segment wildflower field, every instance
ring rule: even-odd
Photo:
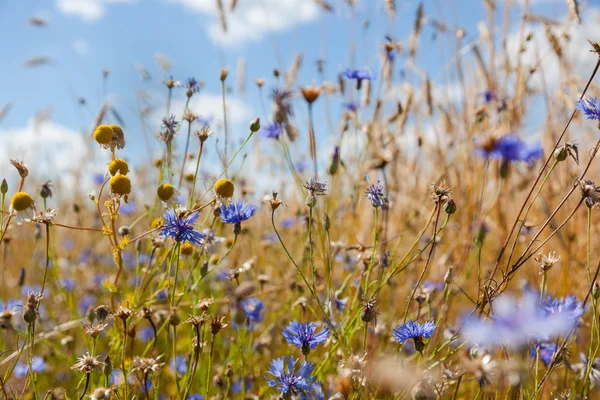
[[[0,398],[7,399],[575,399],[600,399],[600,217],[600,157],[600,76],[600,2],[577,0],[404,1],[400,0],[192,0],[152,1],[56,0],[44,5],[0,5],[6,45],[0,112],[0,301]],[[73,43],[81,64],[61,51],[72,32],[93,32],[116,50],[99,55],[103,63],[85,61],[95,50],[81,39]],[[142,28],[133,46],[137,28],[121,26],[119,12],[143,16],[152,9],[170,23]],[[189,35],[188,42],[166,45],[150,33]],[[194,24],[169,20],[180,7],[199,20]],[[203,20],[209,30],[193,31]],[[203,39],[207,50],[191,45]]]

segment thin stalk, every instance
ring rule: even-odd
[[[211,337],[210,348],[209,358],[206,379],[206,390],[204,399],[209,399],[210,389],[210,380],[212,365],[214,351],[215,335],[214,333]]]
[[[441,210],[441,207],[439,201],[436,204],[436,210],[437,208],[436,216],[434,221],[432,242],[428,256],[425,265],[413,290],[410,297],[405,310],[403,318],[403,322],[406,322],[407,317],[410,310],[410,306],[414,298],[415,294],[425,275],[432,257],[433,251],[435,247],[437,234],[437,227]]]
[[[192,122],[188,120],[188,130],[185,149],[183,159],[180,176],[178,186],[180,189],[181,187],[184,174],[188,151],[191,133],[191,126]]]

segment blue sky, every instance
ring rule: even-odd
[[[0,23],[5,31],[0,37],[0,46],[5,56],[0,64],[1,87],[0,106],[11,102],[10,112],[0,123],[0,134],[17,136],[22,132],[32,130],[32,116],[46,109],[55,130],[88,131],[102,101],[102,69],[110,70],[105,95],[122,115],[129,144],[124,153],[129,159],[137,160],[145,147],[137,106],[137,91],[142,88],[154,97],[157,108],[167,90],[159,83],[171,74],[178,80],[193,76],[205,83],[203,108],[194,110],[203,115],[218,108],[220,92],[219,68],[226,65],[231,70],[227,85],[231,88],[232,114],[233,136],[240,138],[246,135],[247,122],[258,114],[263,119],[253,78],[266,77],[269,83],[273,67],[288,68],[296,54],[303,53],[304,59],[296,85],[321,82],[316,70],[316,61],[324,54],[327,60],[325,79],[335,81],[338,73],[348,66],[367,67],[378,72],[381,66],[381,44],[386,33],[398,41],[406,41],[412,29],[418,2],[413,0],[397,0],[397,16],[393,21],[387,16],[382,0],[357,0],[355,11],[351,11],[345,0],[330,0],[335,9],[333,13],[325,12],[311,0],[239,0],[236,10],[228,16],[230,35],[222,35],[214,0],[49,0],[45,2],[23,0],[0,2]],[[451,35],[442,35],[433,41],[431,25],[426,24],[420,37],[421,43],[415,64],[429,74],[434,84],[451,86],[455,79],[454,73],[442,74],[441,69],[448,63],[455,51],[455,42]],[[452,26],[465,27],[468,33],[467,41],[479,36],[477,25],[486,18],[482,2],[470,0],[443,1],[426,0],[424,4],[425,15]],[[537,1],[533,6],[534,10],[559,20],[565,17],[566,7],[564,1]],[[236,89],[236,64],[242,56],[246,63],[246,92],[240,94]],[[49,57],[53,64],[30,68],[23,67],[25,61],[35,57]],[[326,130],[323,107],[316,107],[317,133]],[[156,60],[157,52],[167,57],[173,68],[168,72],[161,70]],[[144,65],[153,79],[144,83],[136,71],[136,65]],[[41,17],[49,23],[45,28],[28,24],[29,17]],[[332,112],[339,113],[342,99],[333,101]],[[350,58],[350,40],[355,37],[356,54]],[[518,7],[514,6],[510,15],[512,21],[518,17]],[[400,66],[395,69],[396,81],[400,80]],[[410,83],[416,78],[409,74],[403,77]],[[78,98],[86,99],[86,106],[78,105]],[[369,29],[362,28],[365,20],[370,22]],[[297,108],[304,114],[303,104],[298,102]],[[181,90],[176,96],[185,99]]]

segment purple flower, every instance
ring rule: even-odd
[[[475,150],[475,154],[476,154],[486,159],[499,159],[507,162],[524,161],[530,163],[543,156],[543,149],[540,142],[529,144],[523,141],[515,135],[510,134],[493,141],[488,145],[480,147]]]
[[[577,101],[575,108],[577,110],[584,113],[588,119],[593,120],[600,120],[600,99],[595,97],[591,97],[587,99],[581,99]]]
[[[372,206],[376,208],[381,207],[385,207],[388,201],[386,196],[383,191],[383,185],[378,181],[377,185],[371,183],[367,188],[365,194],[368,200],[371,202]]]
[[[45,362],[41,357],[37,356],[33,356],[31,366],[32,371],[36,373],[38,372],[42,372],[46,370],[47,366]],[[15,366],[14,371],[15,375],[19,378],[25,377],[29,371],[29,365],[25,363],[19,363]]]
[[[188,242],[201,245],[204,237],[201,233],[194,230],[194,224],[200,215],[196,211],[186,216],[177,215],[174,209],[170,208],[164,213],[163,217],[165,221],[164,225],[160,232],[159,236],[163,238],[168,237],[172,237],[177,242]]]
[[[344,76],[349,79],[354,79],[358,81],[356,82],[360,82],[363,80],[373,80],[377,78],[376,74],[367,69],[357,69],[347,68],[344,73]]]
[[[568,312],[549,312],[544,305],[540,303],[538,294],[532,291],[526,291],[519,302],[513,297],[506,295],[500,296],[495,302],[493,319],[473,319],[466,322],[463,329],[463,336],[471,342],[483,347],[502,345],[513,348],[519,348],[531,340],[550,340],[550,338],[566,334],[578,323],[574,317],[579,312],[576,308]]]
[[[256,207],[242,200],[234,200],[231,204],[227,205],[221,205],[220,209],[222,222],[229,224],[240,225],[244,221],[252,217],[256,211]]]
[[[564,315],[575,323],[584,312],[582,303],[578,302],[575,296],[571,295],[564,298],[553,298],[550,296],[541,304],[542,308],[548,316],[559,315]]]
[[[119,212],[124,215],[129,215],[136,211],[137,207],[135,203],[131,202],[127,203],[122,203],[119,208]]]
[[[65,278],[64,280],[63,278],[62,284],[65,290],[67,291],[71,291],[74,289],[75,285],[75,281],[71,278]]]
[[[178,374],[183,374],[187,372],[188,368],[185,356],[179,355],[174,359],[172,358],[170,363],[171,369],[177,373]]]
[[[301,173],[306,170],[309,166],[309,162],[305,160],[299,160],[301,161],[297,161],[294,165],[294,169],[295,168],[297,172]]]
[[[487,90],[478,94],[483,97],[485,103],[489,103],[496,98],[495,92],[492,90]]]
[[[343,107],[346,111],[355,112],[357,111],[360,106],[358,102],[346,102],[348,103],[343,103]]]
[[[195,78],[191,77],[186,80],[186,81],[184,85],[186,92],[187,96],[190,97],[194,94],[200,91],[201,85]]]
[[[261,131],[261,135],[266,138],[273,139],[279,139],[280,136],[286,127],[285,123],[272,122],[267,124],[265,125],[267,126],[262,127]]]
[[[425,338],[431,338],[436,328],[434,321],[428,321],[421,325],[417,322],[411,319],[409,322],[399,325],[393,329],[393,334],[396,340],[401,344],[412,338],[413,340],[417,351],[422,352],[424,347],[423,340]]]
[[[285,329],[282,333],[289,344],[301,348],[302,352],[305,356],[309,354],[310,350],[314,350],[318,345],[324,343],[327,339],[329,335],[329,330],[325,326],[320,332],[315,333],[317,327],[313,322],[301,323],[293,320]]]
[[[253,297],[252,298],[248,298],[244,300],[240,303],[243,309],[250,324],[251,325],[261,321],[263,319],[264,303],[257,298]]]
[[[290,356],[285,356],[272,360],[268,372],[272,377],[265,376],[269,386],[274,388],[284,395],[288,394],[297,395],[303,392],[310,390],[312,384],[316,378],[310,376],[314,368],[314,364],[306,361],[302,362],[299,368],[295,371],[295,365],[299,361]]]
[[[539,359],[543,362],[546,367],[551,363],[553,357],[557,350],[557,343],[540,343],[536,342],[535,344],[530,347],[530,356],[534,359],[536,358],[538,349],[539,349]]]

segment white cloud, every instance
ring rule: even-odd
[[[211,124],[220,125],[223,123],[223,111],[222,98],[220,94],[208,93],[201,93],[192,97],[188,108],[193,112],[204,118],[209,118],[212,120]],[[249,104],[237,96],[227,95],[226,99],[227,109],[227,119],[228,123],[233,125],[240,124],[249,124],[254,117],[253,110]],[[171,112],[178,120],[183,113],[185,102],[182,100],[172,101]],[[160,108],[156,112],[155,116],[157,121],[164,117],[164,109]]]
[[[181,4],[188,9],[206,16],[210,19],[207,30],[211,39],[218,43],[226,45],[234,45],[250,41],[256,41],[270,33],[286,31],[297,25],[310,22],[316,19],[319,13],[319,9],[315,2],[307,0],[262,0],[240,1],[232,12],[226,11],[228,33],[223,33],[215,0],[170,0],[171,2]],[[225,10],[230,10],[230,1],[223,0]]]
[[[14,168],[7,163],[10,158],[24,161],[30,172],[31,176],[41,179],[52,180],[54,184],[66,188],[72,188],[76,175],[83,176],[84,171],[90,171],[97,167],[98,163],[89,163],[91,150],[83,134],[50,120],[38,121],[32,118],[25,126],[5,129],[0,129],[0,138],[3,138],[3,145],[0,149],[0,160],[4,160],[0,166],[4,175],[13,173]]]
[[[214,42],[225,45],[235,45],[258,40],[268,34],[286,31],[298,25],[314,21],[319,14],[319,8],[314,1],[308,0],[239,0],[234,10],[230,12],[232,0],[223,0],[227,23],[228,33],[223,32],[221,25],[219,12],[215,0],[168,0],[169,2],[181,5],[185,8],[206,17],[209,21],[205,24],[208,35]],[[56,8],[61,12],[68,15],[78,16],[87,22],[97,21],[105,15],[107,6],[111,4],[141,2],[143,0],[56,0]]]
[[[106,5],[112,3],[123,3],[132,2],[136,0],[56,0],[56,8],[61,12],[68,15],[72,15],[80,17],[87,22],[93,22],[104,16],[106,9]]]

